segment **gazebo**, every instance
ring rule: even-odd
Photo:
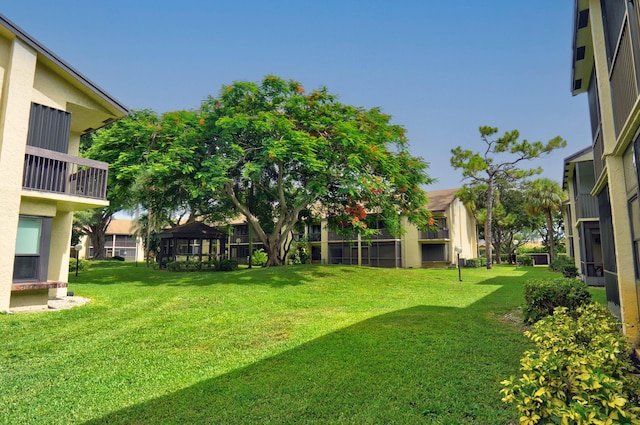
[[[226,233],[205,224],[201,222],[195,221],[164,230],[159,234],[160,242],[159,268],[165,268],[168,262],[183,260],[212,261],[223,259],[226,254],[226,244],[228,237]]]

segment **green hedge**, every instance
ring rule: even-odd
[[[502,382],[503,401],[517,406],[522,424],[640,424],[640,380],[632,374],[633,367],[628,355],[626,339],[619,330],[620,324],[602,305],[591,303],[576,308],[573,312],[564,307],[557,308],[554,313],[538,322],[525,335],[535,343],[537,349],[525,352],[521,362],[522,377],[517,378],[513,376]]]
[[[465,266],[466,267],[475,268],[482,267],[486,266],[486,258],[482,257],[478,258],[476,258],[466,259]]]
[[[524,289],[524,293],[525,303],[523,307],[523,318],[526,323],[534,323],[543,318],[552,314],[556,307],[567,307],[569,311],[573,311],[578,307],[591,301],[591,296],[585,283],[577,279],[557,278],[555,279],[536,279],[525,282]]]
[[[178,261],[167,263],[167,269],[171,271],[233,271],[238,269],[238,261],[226,259],[228,260],[202,262],[194,260]]]
[[[552,260],[549,266],[550,270],[562,273],[564,277],[572,278],[578,276],[578,270],[572,257],[561,255],[563,256],[558,256]]]
[[[78,263],[78,270],[80,271],[84,271],[88,270],[90,265],[90,261],[85,259],[80,259]],[[69,260],[68,269],[69,273],[75,273],[76,269],[76,259],[75,258]]]
[[[533,257],[532,257],[528,255],[519,255],[517,259],[519,265],[528,266],[533,266]]]

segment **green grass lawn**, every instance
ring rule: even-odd
[[[384,269],[318,265],[246,270],[229,273],[176,273],[155,271],[122,263],[106,263],[71,277],[69,289],[93,302],[70,310],[0,316],[0,424],[176,424],[197,423],[244,424],[248,423],[441,424],[501,424],[518,422],[516,410],[500,402],[499,381],[518,371],[521,354],[529,345],[515,321],[504,317],[522,303],[522,285],[527,279],[555,275],[541,268],[497,266],[492,269],[462,269],[463,282],[459,282],[456,269]]]

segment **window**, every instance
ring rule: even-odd
[[[606,47],[609,64],[612,64],[615,53],[618,40],[625,22],[626,4],[625,0],[601,0],[601,4],[605,31]]]
[[[42,281],[46,280],[48,264],[49,244],[52,219],[47,217],[38,217],[20,216],[18,224],[15,251],[13,279],[14,282],[29,281]]]
[[[421,246],[422,254],[422,261],[436,261],[441,262],[446,261],[446,252],[444,244],[424,244]]]

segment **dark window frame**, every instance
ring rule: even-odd
[[[42,282],[47,281],[50,250],[50,246],[52,230],[52,224],[53,218],[51,217],[36,216],[30,215],[20,215],[19,219],[25,218],[41,220],[41,230],[39,244],[39,254],[14,254],[14,269],[12,279],[12,283],[33,282]],[[33,277],[25,278],[15,278],[16,268],[16,263],[24,258],[37,258]]]

